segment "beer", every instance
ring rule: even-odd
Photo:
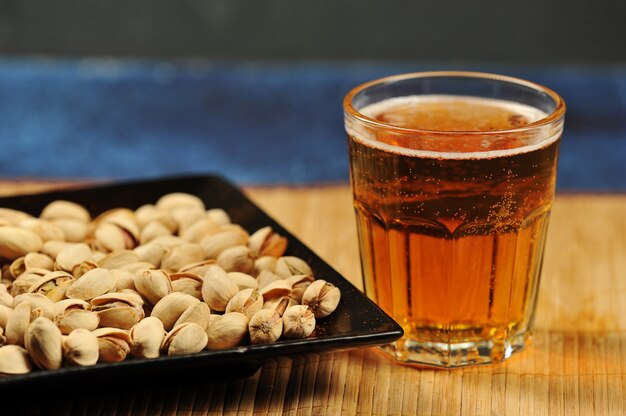
[[[351,175],[366,294],[404,327],[405,337],[392,348],[397,359],[445,365],[501,361],[523,345],[533,318],[549,215],[554,192],[559,134],[530,140],[522,128],[548,115],[533,107],[504,100],[438,95],[423,95],[387,99],[360,109],[360,113],[392,128],[370,129],[348,128]],[[488,350],[488,357],[481,361],[481,348]],[[419,134],[408,134],[406,129],[420,129]]]

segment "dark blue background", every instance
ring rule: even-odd
[[[574,67],[536,67],[471,65],[307,64],[212,63],[208,61],[186,61],[174,62],[88,59],[84,60],[49,60],[6,58],[0,60],[0,177],[87,178],[141,178],[186,173],[218,172],[239,184],[296,184],[348,181],[347,151],[341,104],[344,94],[359,83],[390,74],[422,70],[445,69],[483,70],[522,77],[545,85],[557,91],[565,98],[568,108],[559,169],[558,188],[562,190],[626,190],[626,68],[622,66]]]

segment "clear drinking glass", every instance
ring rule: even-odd
[[[566,105],[555,92],[534,83],[510,77],[473,72],[427,72],[394,76],[366,83],[353,89],[344,99],[345,126],[349,139],[351,179],[358,230],[364,285],[367,295],[404,327],[405,337],[382,349],[400,362],[449,367],[500,362],[526,346],[532,330],[549,214],[554,196],[558,152]]]

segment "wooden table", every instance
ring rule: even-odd
[[[539,301],[533,347],[502,365],[454,370],[419,370],[394,364],[375,349],[310,355],[293,359],[283,358],[267,363],[251,377],[229,382],[198,384],[164,384],[164,388],[118,392],[94,390],[94,394],[38,404],[36,397],[25,405],[26,410],[34,412],[43,409],[64,414],[106,415],[111,414],[256,414],[499,415],[626,415],[626,195],[565,195],[557,196],[552,216]],[[361,287],[357,245],[350,193],[346,186],[298,188],[246,188],[248,195],[312,248],[355,285]],[[44,190],[67,185],[62,183],[16,182],[0,181],[0,195]]]

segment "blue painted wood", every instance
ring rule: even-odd
[[[480,65],[269,64],[190,62],[169,63],[149,61],[101,60],[45,60],[0,58],[0,177],[30,176],[58,178],[146,178],[173,174],[217,172],[240,184],[339,182],[348,180],[347,150],[341,108],[342,97],[352,87],[367,80],[396,73],[437,69],[458,69],[481,70],[519,76],[549,86],[565,97],[568,107],[559,171],[558,188],[564,190],[626,191],[626,67],[515,67]]]

